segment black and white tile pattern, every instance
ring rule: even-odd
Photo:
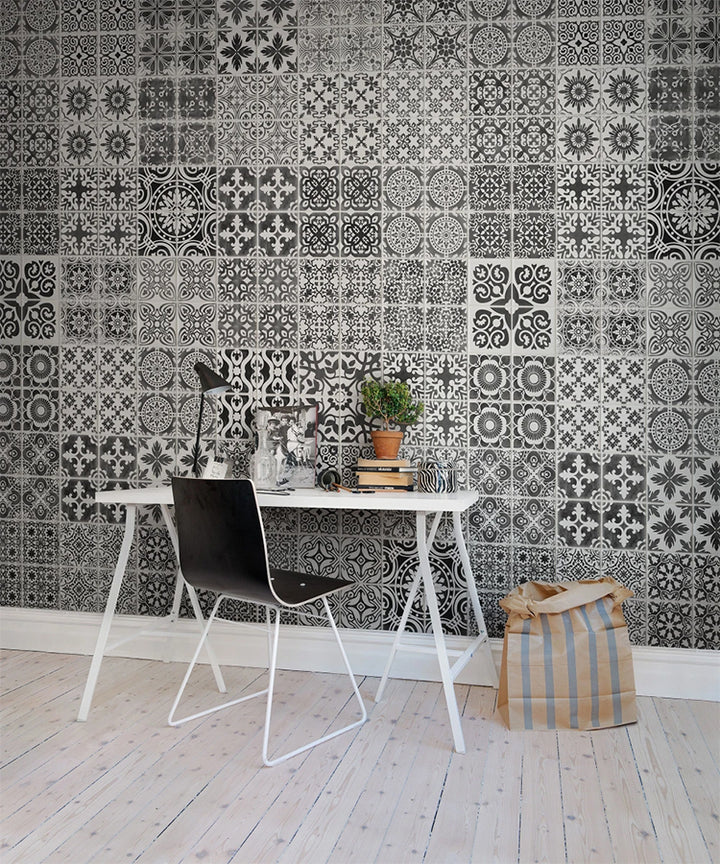
[[[521,580],[613,575],[635,591],[626,613],[638,644],[720,648],[720,20],[713,0],[254,0],[3,0],[0,32],[0,603],[96,612],[102,607],[122,529],[121,508],[94,505],[95,489],[163,480],[190,467],[198,394],[192,365],[201,358],[234,385],[205,415],[204,455],[216,448],[244,471],[251,451],[253,407],[313,400],[320,404],[320,464],[344,470],[368,450],[368,425],[358,408],[358,382],[377,372],[411,378],[428,405],[423,422],[406,433],[406,453],[451,458],[481,499],[467,517],[470,552],[492,636],[503,631],[498,599]],[[414,566],[407,515],[268,513],[271,555],[281,564],[341,568],[358,586],[339,601],[340,622],[349,627],[391,629]],[[161,615],[171,603],[173,560],[157,511],[143,513],[120,606],[126,612]],[[450,633],[474,630],[452,546],[441,546],[438,567],[442,613]],[[409,625],[419,631],[429,624],[419,602]]]

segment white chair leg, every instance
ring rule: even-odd
[[[317,745],[362,725],[367,719],[367,712],[326,598],[322,598],[326,613],[340,651],[346,671],[351,680],[353,691],[360,707],[361,715],[359,720],[312,741],[292,751],[271,760],[267,757],[272,716],[272,702],[275,684],[279,636],[280,610],[276,608],[274,625],[271,621],[270,607],[266,607],[266,618],[268,626],[268,637],[269,659],[268,669],[269,679],[267,688],[178,719],[174,716],[219,608],[226,595],[220,595],[212,610],[168,716],[169,725],[178,726],[184,723],[262,695],[267,695],[266,714],[263,736],[262,755],[264,764],[270,767],[301,753]]]
[[[172,726],[178,726],[186,722],[196,719],[256,697],[265,695],[269,690],[265,689],[257,691],[240,698],[225,702],[215,706],[179,719],[174,719],[174,716],[187,684],[220,606],[226,595],[220,595],[214,605],[212,611],[204,628],[199,642],[184,677],[168,717],[168,724]]]
[[[348,728],[354,728],[354,726],[359,725],[367,720],[367,714],[365,705],[360,693],[358,686],[338,630],[329,606],[327,597],[323,597],[323,602],[330,625],[332,629],[340,651],[346,670],[351,682],[354,694],[359,704],[362,718],[359,722]]]
[[[273,626],[271,639],[269,647],[269,660],[268,673],[269,677],[267,695],[266,712],[263,736],[262,755],[264,764],[269,766],[276,763],[268,761],[268,745],[271,721],[272,707],[272,698],[273,700],[278,645],[280,610],[276,609],[275,621]],[[270,610],[267,606],[268,624],[270,626]]]
[[[268,651],[267,658],[267,668],[270,669],[272,652],[273,635],[271,617],[271,607],[267,606],[265,607],[266,619],[266,630]]]
[[[279,630],[279,610],[277,610],[271,655],[271,663],[269,673],[268,701],[266,711],[266,719],[263,743],[263,761],[266,766],[271,767],[305,751],[319,744],[332,739],[363,724],[367,719],[367,712],[333,617],[326,597],[322,597],[323,602],[327,616],[340,650],[347,673],[350,678],[355,696],[360,706],[361,714],[360,719],[346,726],[327,734],[272,760],[268,759],[268,745],[272,707],[272,700],[277,660],[277,650]]]

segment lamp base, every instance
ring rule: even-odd
[[[193,473],[195,477],[199,476],[198,471],[198,460],[200,453],[200,436],[204,404],[204,393],[201,393],[199,410],[197,428],[195,443],[193,450]]]

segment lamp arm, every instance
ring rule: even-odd
[[[201,396],[195,445],[193,452],[193,474],[197,477],[197,466],[199,454],[199,444],[202,421],[204,402],[204,392],[201,392]]]

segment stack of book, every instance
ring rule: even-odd
[[[410,491],[414,488],[415,468],[411,465],[409,460],[400,458],[392,459],[359,458],[356,467],[356,474],[358,489],[390,491]]]

